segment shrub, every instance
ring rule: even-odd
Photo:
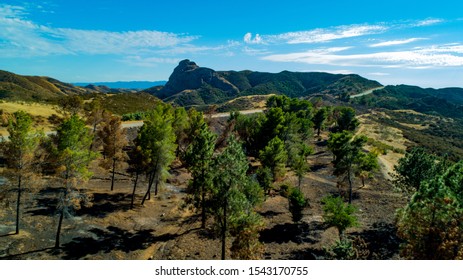
[[[307,205],[307,201],[304,196],[303,192],[298,188],[292,188],[289,193],[288,199],[289,205],[289,209],[292,215],[292,219],[295,223],[299,222],[302,218],[303,215],[302,212]]]
[[[341,197],[328,196],[322,199],[322,203],[324,204],[322,208],[324,213],[323,216],[324,221],[329,225],[337,228],[341,239],[343,239],[343,234],[346,229],[354,226],[358,225],[357,217],[353,215],[357,210],[354,206],[350,204],[344,203]]]

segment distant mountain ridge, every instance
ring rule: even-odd
[[[97,86],[102,86],[107,87],[111,89],[124,89],[137,90],[141,90],[157,86],[162,86],[166,84],[166,81],[119,81],[115,82],[104,82],[84,83],[86,82],[72,83],[72,84],[76,86],[85,87],[90,85]]]
[[[79,86],[69,83],[62,82],[53,78],[41,76],[25,76],[6,71],[0,70],[0,99],[6,99],[16,101],[51,101],[65,95],[74,94],[82,95],[86,94],[103,93],[134,93],[138,91],[137,89],[116,88],[112,88],[102,85],[93,85],[85,84],[85,86]],[[153,85],[152,81],[147,83],[143,82],[139,85]]]
[[[328,94],[336,96],[346,96],[360,93],[366,90],[382,86],[377,81],[369,80],[358,75],[352,74],[347,75],[316,72],[295,72],[285,71],[278,73],[270,73],[250,71],[216,71],[212,69],[199,66],[194,62],[187,59],[180,62],[174,70],[165,86],[157,86],[144,90],[167,102],[172,102],[182,106],[211,104],[224,102],[240,96],[272,94],[283,94],[293,97],[299,97],[317,94]]]

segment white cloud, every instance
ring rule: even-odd
[[[179,58],[175,58],[153,57],[144,57],[137,55],[135,56],[129,56],[125,57],[122,61],[127,64],[137,66],[143,67],[147,67],[149,68],[154,67],[160,64],[171,64],[175,65],[180,61],[183,59]]]
[[[366,73],[369,75],[376,76],[387,76],[391,75],[390,73],[382,72],[374,72],[370,73]]]
[[[425,40],[425,38],[412,38],[408,39],[400,40],[396,40],[386,41],[369,45],[371,47],[380,47],[391,46],[407,44],[421,40]]]
[[[440,19],[425,19],[427,20],[422,20],[417,22],[417,23],[413,25],[416,26],[428,26],[438,24],[444,22],[444,20]]]
[[[150,30],[131,31],[125,32],[114,32],[99,30],[86,30],[63,28],[55,28],[37,24],[24,18],[27,14],[24,8],[20,7],[5,5],[0,5],[0,50],[1,48],[0,56],[7,57],[16,57],[43,56],[55,54],[76,54],[80,53],[91,54],[126,54],[135,51],[153,50],[179,46],[195,40],[199,37],[195,36]]]
[[[261,36],[258,34],[255,35],[253,39],[253,34],[248,32],[248,33],[245,34],[243,39],[245,43],[250,44],[259,44],[264,43]]]
[[[463,56],[460,55],[463,48],[462,44],[452,46],[436,46],[425,48],[417,48],[407,51],[397,51],[368,53],[346,54],[340,54],[335,48],[327,49],[318,49],[305,52],[282,54],[263,57],[264,60],[279,62],[294,62],[312,64],[332,65],[339,66],[362,66],[388,68],[395,68],[404,67],[416,69],[443,67],[456,67],[463,66]]]
[[[385,31],[389,28],[384,25],[371,25],[366,24],[362,25],[346,25],[329,28],[321,28],[305,31],[291,32],[274,35],[262,35],[256,34],[254,39],[252,33],[246,33],[243,39],[245,43],[252,44],[278,44],[282,43],[291,44],[299,44],[318,43],[329,42],[335,40],[356,37],[380,33]]]

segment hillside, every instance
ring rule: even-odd
[[[182,60],[174,70],[165,86],[158,86],[144,90],[167,102],[172,102],[181,106],[202,105],[207,104],[222,103],[240,96],[275,94],[284,94],[291,97],[299,97],[317,94],[326,94],[340,97],[360,93],[369,89],[381,86],[378,82],[366,79],[357,75],[346,75],[315,72],[306,73],[285,71],[278,73],[270,73],[250,71],[216,71],[212,69],[198,66],[195,62],[188,60]]]
[[[368,96],[365,96],[363,101],[366,105],[383,108],[396,110],[399,109],[407,109],[426,114],[438,115],[450,118],[463,118],[463,89],[457,88],[431,89],[433,88],[424,89],[416,86],[402,85],[396,86],[387,86],[382,89],[374,91],[372,95]]]
[[[118,93],[133,92],[133,90],[118,89],[114,89],[104,86],[100,86],[90,85],[83,87],[76,86],[69,83],[65,83],[49,77],[35,76],[24,76],[5,71],[0,70],[0,99],[5,99],[10,101],[47,102],[53,101],[60,97],[71,94],[77,94],[81,95],[85,94],[106,93]]]

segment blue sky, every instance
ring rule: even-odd
[[[335,73],[355,73],[385,84],[409,84],[436,88],[458,86],[463,88],[463,1],[354,1],[270,1],[216,1],[127,1],[115,0],[71,1],[65,0],[29,1],[1,0],[0,5],[0,69],[26,75],[50,76],[66,82],[87,82],[143,80],[166,80],[180,60],[187,58],[194,61],[199,65],[219,70],[251,70],[271,72],[290,71],[321,71]]]

